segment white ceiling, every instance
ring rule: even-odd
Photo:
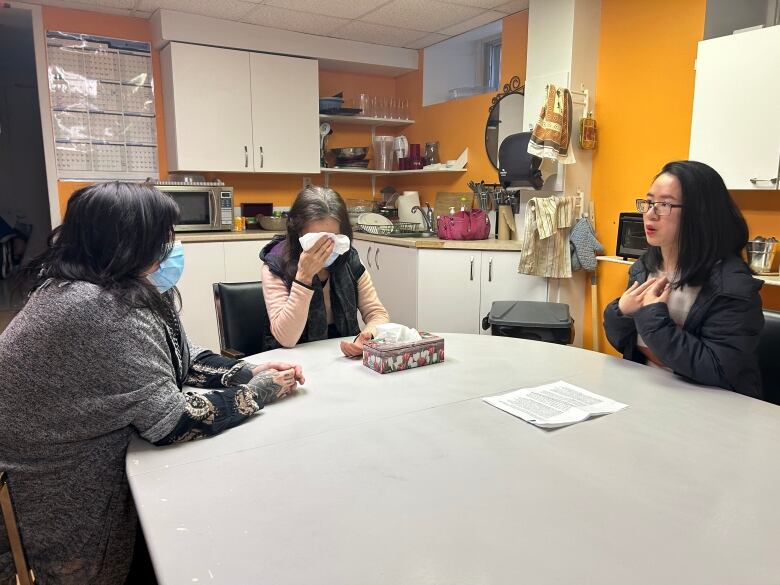
[[[393,0],[65,0],[24,0],[35,3],[148,18],[157,9],[162,8],[217,18],[330,37],[414,49],[423,48],[528,8],[528,0]]]

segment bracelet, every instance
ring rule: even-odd
[[[314,287],[310,285],[304,283],[296,279],[293,279],[293,282],[305,288],[313,291],[314,289]]]

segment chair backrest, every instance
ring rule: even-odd
[[[262,291],[262,282],[244,282],[242,283],[214,283],[213,287],[216,312],[219,330],[220,348],[224,354],[228,350],[236,351],[246,355],[251,355],[264,351],[265,336],[268,332],[268,319]]]
[[[18,585],[33,585],[35,582],[34,574],[31,568],[29,567],[16,520],[6,476],[6,472],[0,471],[0,509],[8,540],[12,557],[15,567]]]
[[[780,312],[764,310],[765,325],[761,333],[757,353],[762,377],[763,389],[763,399],[769,402],[780,405]]]

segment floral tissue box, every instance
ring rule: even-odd
[[[444,338],[425,332],[420,332],[422,339],[414,342],[404,342],[386,343],[380,340],[365,341],[363,351],[363,365],[382,374],[415,368],[437,363],[444,361]]]

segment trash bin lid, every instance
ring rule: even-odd
[[[488,320],[491,325],[522,327],[549,328],[570,328],[572,324],[568,305],[563,303],[540,302],[530,301],[495,301],[492,305]]]

